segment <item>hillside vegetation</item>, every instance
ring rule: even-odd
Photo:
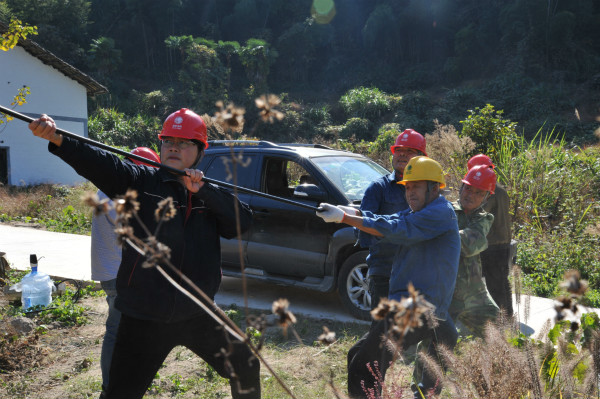
[[[311,140],[327,126],[345,127],[344,134],[355,128],[361,130],[358,139],[374,140],[383,124],[394,123],[425,133],[433,132],[435,119],[458,129],[470,110],[490,104],[519,125],[516,131],[531,140],[540,128],[565,135],[566,141],[578,144],[595,142],[600,95],[600,3],[593,0],[506,0],[380,0],[372,3],[349,0],[203,0],[197,1],[87,0],[6,0],[0,1],[0,19],[17,18],[39,28],[34,40],[106,85],[111,92],[90,101],[91,116],[104,119],[120,115],[132,145],[143,145],[168,114],[184,106],[201,113],[214,113],[216,101],[233,102],[247,109],[250,126],[256,121],[254,98],[266,93],[280,95],[287,122],[251,132],[262,139],[299,138]],[[391,103],[369,103],[369,109],[354,109],[344,106],[344,96],[362,88],[376,89],[392,97]]]

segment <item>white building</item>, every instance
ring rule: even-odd
[[[31,117],[38,117],[42,112],[50,115],[61,129],[87,137],[87,97],[107,92],[106,88],[87,75],[45,50],[33,41],[22,41],[10,51],[0,51],[0,104]],[[25,122],[13,118],[11,122],[0,125],[0,183],[12,185],[28,185],[42,183],[51,183],[72,185],[85,181],[73,169],[57,157],[49,153],[47,148],[48,142],[32,135]],[[14,97],[23,86],[30,87],[30,94],[26,96],[27,104],[15,107],[10,105]]]

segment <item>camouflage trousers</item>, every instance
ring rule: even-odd
[[[450,315],[455,322],[458,321],[468,328],[472,334],[478,337],[483,337],[485,326],[488,321],[494,321],[498,315],[499,309],[497,305],[492,298],[483,280],[479,278],[472,278],[468,284],[457,284],[449,310]]]

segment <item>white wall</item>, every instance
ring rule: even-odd
[[[31,92],[27,97],[27,103],[14,109],[19,112],[34,117],[42,113],[46,113],[54,118],[60,128],[87,137],[87,95],[85,87],[50,66],[44,64],[18,46],[7,52],[0,51],[0,102],[3,106],[12,108],[10,104],[20,87],[29,86]],[[25,122],[15,119],[9,123],[0,125],[0,147],[9,147],[8,153],[9,184],[15,185],[45,183],[55,183],[72,185],[86,181],[60,159],[47,151],[48,142],[32,135]]]

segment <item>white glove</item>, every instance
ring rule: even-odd
[[[338,205],[337,207],[345,212],[347,215],[352,216],[360,216],[360,211],[357,209],[353,207],[349,206]]]
[[[341,209],[333,205],[326,203],[322,203],[318,206],[324,210],[320,211],[316,211],[316,215],[321,218],[326,222],[331,222],[340,223],[343,219],[346,213]]]

